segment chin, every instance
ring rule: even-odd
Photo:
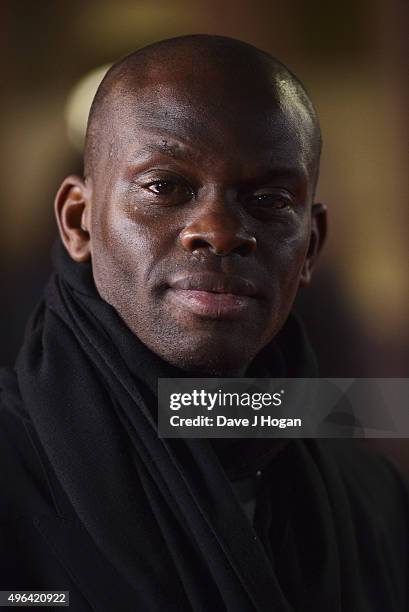
[[[230,345],[226,342],[222,343],[216,342],[209,343],[198,343],[193,346],[188,347],[184,347],[185,350],[174,351],[170,358],[175,366],[188,372],[203,376],[214,377],[223,377],[244,376],[244,373],[258,351],[254,348],[246,347],[244,342],[240,344],[236,342]]]
[[[266,333],[267,325],[259,324],[255,326],[254,321],[244,324],[228,321],[207,321],[201,325],[189,326],[162,320],[161,327],[141,326],[138,320],[138,326],[129,326],[135,335],[151,350],[171,365],[189,373],[195,374],[199,377],[226,377],[243,376],[246,370],[255,357],[269,341],[269,337]]]
[[[201,361],[194,359],[191,360],[187,359],[176,365],[181,369],[186,371],[186,373],[193,374],[199,377],[214,377],[227,378],[239,376],[244,376],[248,365],[248,363],[238,362],[234,360],[230,360],[217,359],[205,361]]]

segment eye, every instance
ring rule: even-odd
[[[151,182],[146,185],[146,188],[158,195],[167,195],[173,193],[176,188],[177,188],[177,184],[173,181],[167,180],[157,180]]]
[[[251,206],[260,206],[265,209],[270,208],[274,210],[284,210],[290,208],[293,203],[292,198],[290,194],[282,191],[266,191],[264,192],[257,192],[246,198],[246,202]]]
[[[159,204],[168,205],[177,205],[182,204],[188,201],[194,196],[194,192],[191,186],[183,179],[162,177],[164,178],[157,178],[146,181],[140,186],[143,188],[147,201],[155,202]]]

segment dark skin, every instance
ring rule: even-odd
[[[324,206],[313,203],[316,169],[311,159],[311,126],[306,112],[285,92],[271,94],[271,84],[260,85],[260,76],[240,65],[241,79],[232,79],[224,68],[204,59],[199,79],[189,62],[189,54],[178,54],[173,70],[161,71],[152,64],[137,85],[128,79],[126,87],[114,88],[105,112],[110,119],[98,148],[100,153],[86,178],[67,176],[56,197],[56,211],[61,237],[71,257],[79,262],[91,259],[96,286],[102,298],[112,305],[132,332],[154,352],[173,365],[192,373],[230,376],[243,375],[254,357],[278,333],[288,316],[299,287],[308,285],[325,236],[326,214]]]

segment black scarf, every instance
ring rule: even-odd
[[[55,257],[56,272],[50,280],[45,299],[32,319],[16,366],[19,400],[15,400],[19,412],[36,436],[68,501],[60,510],[79,521],[119,575],[135,589],[129,610],[262,612],[329,611],[365,612],[367,608],[360,584],[356,545],[348,501],[335,465],[316,442],[291,441],[274,459],[267,471],[253,529],[237,500],[218,455],[207,439],[163,440],[157,437],[154,412],[157,377],[185,375],[153,354],[127,329],[114,310],[100,299],[94,286],[90,264],[74,264],[60,244]],[[250,376],[314,376],[313,358],[298,323],[292,316],[276,340],[261,353],[249,370]]]

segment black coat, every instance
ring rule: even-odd
[[[29,428],[14,414],[3,407],[0,411],[0,459],[2,468],[0,475],[1,504],[0,529],[0,590],[65,590],[70,592],[70,609],[76,612],[93,610],[106,611],[143,610],[135,604],[134,590],[101,552],[74,513],[71,505],[53,473],[52,467],[41,449],[33,444]],[[409,610],[408,587],[408,531],[407,492],[399,477],[386,461],[345,441],[322,441],[321,445],[334,463],[343,482],[347,497],[347,509],[351,516],[358,555],[359,580],[372,606],[367,609],[382,612],[403,612]],[[177,602],[168,601],[167,611],[179,610]],[[305,532],[305,546],[309,545],[309,533]],[[303,529],[308,529],[308,519],[303,524]],[[281,495],[275,483],[275,493]],[[309,526],[313,530],[314,516]],[[346,522],[337,529],[345,529]]]
[[[52,278],[44,300],[29,325],[14,372],[0,374],[0,590],[70,590],[71,610],[140,612],[408,612],[408,494],[406,485],[387,461],[359,448],[349,441],[292,440],[265,468],[252,526],[232,489],[222,461],[207,439],[159,439],[155,419],[157,377],[181,376],[144,347],[96,292],[89,264],[74,264],[61,249],[56,262],[57,274]],[[309,376],[310,352],[299,327],[292,319],[253,364],[250,376]]]

